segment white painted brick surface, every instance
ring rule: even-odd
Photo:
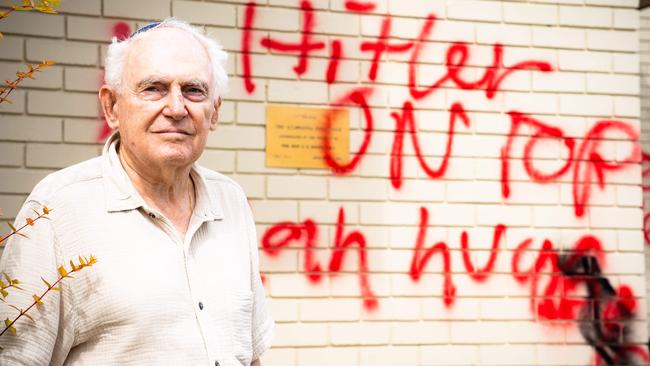
[[[316,284],[307,277],[304,234],[273,257],[260,251],[260,267],[277,327],[273,348],[261,358],[265,366],[341,365],[346,366],[504,365],[592,366],[595,352],[580,333],[577,318],[553,327],[531,305],[531,281],[518,283],[512,273],[517,247],[528,238],[531,244],[518,262],[521,271],[531,268],[546,238],[556,250],[569,251],[585,234],[599,238],[605,251],[603,274],[615,288],[624,284],[634,291],[638,309],[629,324],[633,342],[647,342],[646,276],[642,166],[636,162],[615,171],[604,169],[604,187],[598,187],[597,164],[581,164],[577,177],[575,161],[563,175],[544,183],[532,179],[525,165],[548,174],[565,165],[569,150],[557,141],[538,140],[525,162],[526,145],[537,130],[523,125],[512,142],[509,163],[509,196],[504,197],[502,155],[511,126],[510,111],[519,111],[575,139],[574,159],[583,145],[586,132],[602,120],[619,120],[640,133],[642,145],[648,142],[650,47],[650,9],[639,13],[633,0],[537,0],[533,1],[461,0],[419,1],[378,0],[370,13],[347,11],[344,0],[312,0],[314,25],[311,40],[325,43],[324,49],[310,53],[307,70],[299,78],[294,71],[300,54],[269,49],[259,43],[265,37],[299,45],[305,16],[296,0],[257,0],[249,55],[254,93],[244,87],[244,60],[241,53],[246,0],[64,0],[59,14],[17,13],[0,22],[0,79],[11,79],[25,64],[52,58],[57,64],[23,83],[0,108],[0,205],[3,221],[11,220],[34,185],[48,173],[99,154],[100,120],[96,93],[102,78],[103,57],[115,25],[123,22],[132,29],[171,15],[205,27],[229,52],[230,92],[224,97],[218,130],[210,134],[200,164],[227,174],[242,186],[250,202],[261,240],[266,230],[281,222],[316,225],[314,257],[324,271]],[[323,107],[361,86],[375,89],[366,99],[372,109],[373,129],[367,152],[349,174],[336,174],[331,169],[267,168],[265,159],[267,105]],[[375,81],[368,78],[374,52],[360,50],[363,43],[376,42],[385,14],[392,15],[387,44],[408,46],[418,37],[429,14],[437,18],[421,48],[414,79],[420,91],[446,75],[448,63],[460,66],[457,83],[449,77],[432,94],[417,101],[408,89],[412,48],[405,52],[382,52]],[[549,63],[553,71],[521,70],[508,73],[502,68],[492,78],[500,88],[491,96],[479,82],[495,61],[495,45],[500,43],[503,68],[529,61]],[[495,225],[506,227],[493,268],[483,280],[471,277],[461,249],[461,233],[468,233],[470,261],[477,270],[488,264]],[[470,121],[467,127],[458,119],[445,173],[432,179],[421,165],[425,163],[434,170],[441,166],[448,142],[449,110],[454,102],[461,103]],[[412,102],[422,162],[418,160],[410,131],[404,131],[400,156],[395,118],[406,102]],[[632,145],[624,135],[608,132],[596,150],[604,159],[625,160]],[[349,105],[351,157],[360,149],[368,125],[362,110]],[[350,242],[337,273],[328,271],[335,252],[339,211],[345,214],[339,245],[347,238],[365,240],[365,250]],[[575,178],[593,183],[583,217],[575,216]],[[343,44],[336,82],[328,85],[326,78],[335,39]],[[444,304],[446,259],[456,293],[452,303]],[[377,301],[377,309],[365,308],[361,284],[366,274],[368,289]],[[549,278],[546,267],[538,282],[538,292],[543,291]],[[437,244],[448,249],[433,252],[424,264],[426,250]],[[427,225],[420,230],[422,208],[428,213]],[[417,256],[414,249],[420,232],[423,246]],[[360,273],[360,257],[365,259],[368,273]],[[585,295],[581,287],[570,296]]]

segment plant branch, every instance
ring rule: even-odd
[[[35,294],[32,296],[34,300],[25,310],[16,308],[20,313],[11,321],[8,317],[5,321],[5,327],[0,333],[0,337],[9,330],[12,334],[16,334],[16,329],[14,325],[23,315],[33,320],[27,313],[32,308],[37,305],[43,305],[42,299],[51,291],[60,291],[60,288],[56,286],[64,279],[71,277],[71,274],[78,272],[87,267],[91,266],[97,262],[96,258],[92,255],[90,255],[89,259],[79,256],[79,263],[77,266],[71,259],[70,262],[71,270],[69,271],[62,265],[58,268],[59,276],[55,282],[51,284],[42,278],[43,282],[46,284],[47,288],[40,296]]]
[[[8,80],[5,80],[5,86],[0,87],[0,103],[6,102],[10,102],[8,98],[12,91],[16,89],[23,80],[27,78],[31,79],[35,79],[34,73],[39,72],[44,68],[50,66],[54,64],[54,62],[50,60],[46,60],[34,67],[32,64],[27,64],[28,71],[22,72],[20,71],[16,72],[16,79],[12,81]]]
[[[8,224],[12,231],[4,237],[0,237],[0,247],[4,246],[4,242],[10,237],[16,234],[27,237],[23,234],[19,232],[28,226],[33,226],[36,221],[42,218],[46,218],[46,217],[52,210],[46,207],[43,207],[43,213],[38,213],[37,211],[33,211],[38,215],[35,219],[29,218],[26,219],[26,224],[25,224],[19,228],[15,228],[12,224],[8,223]]]

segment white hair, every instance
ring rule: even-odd
[[[116,36],[112,38],[112,42],[108,47],[105,60],[105,83],[110,86],[119,91],[122,85],[122,78],[129,48],[133,42],[146,36],[149,30],[164,28],[173,28],[182,30],[187,32],[191,35],[203,46],[207,53],[212,67],[212,91],[216,98],[225,94],[228,90],[228,76],[225,69],[228,55],[221,46],[215,39],[208,37],[204,30],[172,17],[165,19],[158,24],[147,28],[138,30],[128,38],[124,40],[118,40]]]

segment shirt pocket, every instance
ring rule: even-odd
[[[231,322],[233,351],[235,357],[241,365],[249,366],[252,361],[252,325],[253,303],[253,295],[251,291],[233,292],[231,301],[232,307],[229,321]]]

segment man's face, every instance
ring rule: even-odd
[[[120,154],[130,162],[142,167],[159,168],[166,166],[171,167],[187,167],[199,158],[204,148],[209,132],[217,127],[217,112],[220,100],[213,95],[212,87],[213,83],[211,68],[207,53],[200,43],[187,33],[177,29],[164,28],[149,30],[144,38],[134,42],[129,51],[125,65],[121,89],[112,94],[115,102],[112,108],[114,119],[107,114],[107,119],[111,128],[118,128],[121,136]]]

